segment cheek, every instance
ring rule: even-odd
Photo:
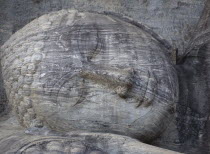
[[[52,101],[43,100],[42,103],[36,104],[35,107],[37,114],[43,117],[47,123],[51,123],[48,125],[58,125],[52,121],[56,119],[60,119],[58,123],[66,123],[70,122],[70,125],[77,125],[81,121],[85,121],[89,123],[94,123],[96,122],[105,123],[109,125],[123,125],[127,126],[137,119],[142,117],[151,110],[151,107],[143,108],[144,107],[135,108],[138,100],[135,98],[124,99],[118,96],[115,91],[104,86],[96,84],[89,81],[84,83],[79,84],[75,84],[69,83],[64,86],[62,90],[62,87],[59,94],[58,93],[57,103],[53,103]],[[71,85],[72,89],[68,91],[65,91],[65,87],[69,87]],[[83,86],[83,92],[81,92],[81,86]],[[66,93],[67,97],[62,97]]]

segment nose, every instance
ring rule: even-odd
[[[130,68],[123,69],[115,68],[111,68],[100,66],[90,65],[92,66],[87,66],[80,71],[79,74],[80,77],[90,80],[98,84],[100,84],[104,85],[109,88],[114,90],[120,97],[124,99],[128,98],[132,98],[136,99],[136,103],[137,103],[136,107],[140,107],[138,106],[142,105],[145,107],[151,106],[150,105],[154,98],[155,97],[154,92],[155,91],[157,87],[157,83],[155,79],[150,73],[145,76],[147,81],[145,81],[147,86],[142,89],[139,89],[137,85],[137,88],[134,82],[133,84],[134,79],[136,75],[134,71],[134,69]],[[141,81],[140,79],[139,82]],[[139,94],[141,93],[142,95]]]
[[[127,95],[130,88],[131,90],[132,85],[133,69],[129,68],[127,69],[109,68],[93,66],[89,66],[81,70],[80,75],[82,77],[93,81],[99,84],[101,84],[107,86],[115,91],[120,97],[125,98]]]

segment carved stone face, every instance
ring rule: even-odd
[[[6,88],[10,103],[13,105],[21,124],[26,127],[35,126],[39,122],[53,129],[63,131],[80,130],[115,133],[131,136],[144,141],[151,140],[162,132],[170,121],[170,117],[173,105],[177,98],[178,88],[176,73],[169,59],[165,54],[167,50],[161,43],[142,29],[116,17],[90,13],[80,13],[66,10],[42,16],[27,25],[19,31],[2,47],[3,51],[2,58],[3,74]]]

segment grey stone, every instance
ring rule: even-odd
[[[180,88],[179,100],[176,105],[176,109],[175,116],[172,120],[165,132],[157,142],[153,142],[154,145],[162,147],[190,153],[207,153],[209,150],[208,142],[209,138],[208,132],[210,127],[208,118],[209,112],[209,73],[208,56],[209,48],[208,43],[209,37],[208,33],[209,29],[209,8],[208,1],[204,0],[144,0],[131,1],[121,0],[92,0],[87,2],[79,0],[38,0],[34,1],[26,0],[0,0],[0,43],[1,45],[15,32],[24,26],[32,20],[40,16],[45,13],[66,8],[76,8],[83,11],[92,11],[101,12],[106,11],[122,15],[126,15],[134,19],[134,24],[137,21],[152,28],[149,32],[154,36],[158,34],[167,39],[168,43],[163,43],[169,50],[173,62],[178,64],[176,67],[179,78],[179,90]],[[0,75],[0,111],[2,116],[10,111],[2,82]],[[44,45],[37,40],[34,40],[34,46],[21,46],[21,43],[11,51],[12,54],[23,51],[40,50]],[[127,90],[126,86],[120,86],[112,89],[122,98],[126,98],[128,103],[136,103],[131,99],[126,97]],[[22,88],[22,84],[18,80],[18,97],[12,93],[11,97],[15,100],[23,100],[22,95],[26,94]],[[18,79],[15,77],[4,84],[8,87],[7,92],[9,95],[13,84]],[[64,95],[68,95],[67,91],[69,85],[60,89],[60,94]],[[21,68],[23,64],[19,62],[15,63],[15,69]],[[39,34],[39,38],[46,40],[49,38]],[[32,59],[32,63],[39,63],[43,56],[36,61]],[[20,101],[13,101],[13,105],[18,106]],[[64,101],[66,97],[61,97],[58,101]],[[6,56],[2,63],[8,60],[8,56]],[[28,86],[36,85],[36,83],[29,83]],[[44,89],[39,85],[39,92]],[[150,103],[142,104],[142,106],[148,106]],[[5,78],[7,78],[7,73],[4,73]],[[25,78],[20,76],[20,81]],[[43,73],[37,76],[47,75]],[[3,116],[0,120],[5,118],[8,116]],[[178,54],[173,52],[178,50]],[[31,121],[37,121],[36,118]],[[204,5],[205,8],[202,14]],[[4,131],[1,136],[5,134]]]
[[[11,135],[0,140],[0,148],[2,153],[15,153],[19,154],[22,153],[29,154],[33,153],[46,154],[69,154],[67,153],[76,154],[116,154],[123,153],[128,154],[126,153],[133,154],[178,154],[180,153],[167,150],[163,149],[142,143],[137,140],[125,136],[117,135],[106,133],[97,133],[73,132],[66,134],[61,135],[63,136],[49,136],[45,137],[41,135],[27,135],[20,132],[15,134]],[[10,144],[10,146],[5,146],[5,143]]]
[[[95,13],[81,12],[73,10],[64,10],[47,14],[33,21],[17,32],[2,46],[2,61],[3,74],[7,71],[7,77],[14,78],[17,61],[13,62],[16,59],[24,64],[19,75],[24,77],[23,90],[22,96],[27,98],[32,104],[32,108],[29,113],[28,105],[18,105],[18,113],[23,126],[30,127],[34,117],[41,117],[40,121],[52,129],[64,131],[83,130],[97,132],[106,132],[127,135],[138,139],[142,141],[150,141],[160,135],[167,126],[172,114],[170,111],[174,109],[174,104],[178,99],[178,84],[176,72],[170,59],[167,55],[167,47],[161,44],[163,40],[159,40],[158,36],[152,36],[148,29],[142,28],[132,24],[132,20],[125,17],[121,18],[110,15],[104,15]],[[15,94],[17,90],[6,86],[5,88],[10,90],[9,100],[13,105]],[[43,58],[38,58],[41,62],[34,61],[34,54],[42,52]],[[16,52],[13,48],[21,43],[24,50],[19,50]],[[43,45],[39,48],[30,48],[37,43],[37,39]],[[8,79],[3,75],[5,83]],[[17,82],[12,82],[13,86],[17,84]],[[43,36],[49,39],[43,40]],[[7,60],[3,59],[7,56]]]

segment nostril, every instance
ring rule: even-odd
[[[126,98],[127,97],[128,87],[124,86],[119,86],[115,88],[115,92],[122,98]]]

